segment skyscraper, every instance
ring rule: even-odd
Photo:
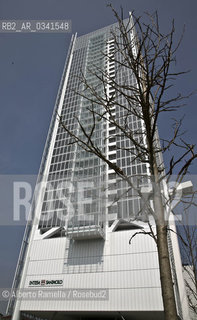
[[[106,319],[163,319],[163,307],[160,282],[160,277],[156,246],[153,239],[140,234],[133,238],[130,245],[129,240],[138,231],[147,230],[146,217],[141,209],[141,198],[134,188],[128,188],[128,183],[119,178],[110,167],[95,154],[89,152],[74,142],[68,131],[71,131],[81,139],[90,139],[99,153],[100,149],[111,162],[123,169],[134,185],[147,186],[149,170],[147,163],[138,161],[130,151],[133,147],[131,140],[121,133],[105,116],[99,117],[102,111],[102,103],[96,100],[91,88],[111,99],[116,95],[123,105],[127,103],[122,95],[117,93],[113,86],[113,77],[124,83],[127,78],[127,84],[135,85],[135,77],[128,68],[118,68],[112,56],[120,54],[116,50],[116,45],[111,30],[117,31],[118,23],[82,36],[72,36],[45,148],[38,179],[39,185],[32,208],[33,223],[28,223],[13,286],[29,294],[34,293],[36,298],[28,296],[16,299],[14,306],[14,320],[30,318],[53,319]],[[177,308],[180,317],[187,320],[187,306],[181,270],[181,264],[176,236],[171,247],[172,262],[177,262],[172,267],[174,274]],[[137,133],[143,126],[143,121],[136,116],[127,117],[120,105],[111,104],[109,113],[106,117],[119,118],[121,123]],[[110,81],[105,80],[104,87],[101,80],[104,71],[109,75]],[[142,134],[140,138],[145,142],[145,138]],[[81,82],[83,74],[86,80]],[[11,309],[13,301],[9,302]]]

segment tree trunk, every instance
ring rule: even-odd
[[[158,254],[160,270],[160,276],[162,293],[163,301],[164,306],[165,320],[177,320],[178,318],[176,309],[176,305],[174,292],[173,285],[171,269],[169,258],[168,246],[167,237],[167,226],[165,225],[158,225],[156,226],[157,232],[157,242]]]
[[[165,218],[165,212],[164,207],[162,201],[162,195],[160,185],[158,181],[159,176],[158,171],[156,166],[154,166],[154,172],[153,195],[153,200],[155,216],[157,236],[157,244],[160,273],[160,277],[162,294],[164,307],[165,320],[177,320],[178,318],[177,314],[175,296],[173,286],[173,282],[170,261],[168,245],[167,234],[167,228],[168,222]]]

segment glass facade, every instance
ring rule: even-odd
[[[141,185],[146,183],[147,165],[137,158],[131,140],[114,123],[131,133],[143,140],[143,136],[138,133],[142,131],[143,122],[129,112],[130,104],[123,93],[117,91],[113,84],[113,79],[119,84],[135,85],[135,78],[129,68],[120,68],[116,62],[119,58],[120,62],[122,57],[116,49],[116,45],[111,33],[111,28],[117,28],[117,24],[110,26],[77,38],[74,43],[72,55],[72,60],[65,92],[59,92],[63,95],[63,104],[59,116],[61,120],[58,125],[57,131],[53,130],[51,134],[55,139],[48,172],[46,188],[43,200],[39,228],[42,233],[52,227],[62,226],[63,228],[86,225],[102,225],[108,220],[109,225],[116,219],[129,219],[137,215],[140,211],[140,199],[137,193],[97,156],[81,148],[80,144],[73,144],[73,139],[65,130],[62,123],[82,140],[87,142],[91,135],[91,142],[112,162],[121,168],[133,184]],[[110,113],[103,117],[98,117],[106,111],[100,98],[97,102],[97,96],[103,98],[107,97],[112,101],[117,101],[110,108]],[[104,74],[109,76],[109,80],[101,81]],[[82,83],[80,78],[82,74],[85,79]]]

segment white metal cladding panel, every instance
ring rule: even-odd
[[[62,259],[52,259],[37,261],[39,260],[30,261],[27,274],[30,275],[40,275],[61,274],[63,269],[63,272],[68,274],[77,273],[90,273],[107,272],[135,270],[142,270],[147,269],[154,270],[158,269],[157,255],[154,251],[149,253],[132,254],[118,255],[106,255],[102,257],[102,261],[97,261],[97,257],[92,257],[91,259],[88,257],[74,257],[66,260]]]
[[[127,240],[130,236],[130,232],[116,232],[109,234],[109,240],[105,242],[101,240],[77,241],[71,244],[68,239],[54,239],[35,241],[32,249],[30,261],[27,274],[30,275],[49,274],[72,273],[91,273],[134,270],[158,269],[157,254],[153,240],[149,241],[148,248],[146,242],[147,236],[136,235],[136,239],[141,240],[136,243],[134,238],[130,246]],[[117,244],[115,249],[113,244]],[[65,255],[65,261],[62,260]]]
[[[100,260],[98,256],[88,257],[78,256],[73,256],[73,257],[65,260],[64,265],[64,273],[75,273],[108,272],[124,270],[126,271],[129,270],[158,269],[158,261],[156,252],[150,252],[146,253],[125,254],[103,255]]]
[[[109,301],[64,301],[40,301],[22,302],[21,309],[53,310],[162,310],[162,306],[158,265],[156,247],[154,242],[149,236],[138,235],[133,239],[130,246],[128,241],[132,234],[132,231],[116,232],[108,234],[108,241],[96,240],[70,242],[68,239],[54,239],[35,241],[32,251],[31,257],[35,260],[30,262],[25,287],[27,288],[30,280],[58,280],[63,279],[63,286],[66,288],[96,288],[94,289],[105,288],[110,290]],[[66,264],[64,271],[68,272],[63,274],[63,257]]]
[[[145,288],[141,289],[122,289],[110,290],[109,295],[109,299],[104,301],[92,300],[71,300],[67,301],[63,300],[48,300],[48,301],[40,299],[39,301],[22,301],[20,309],[23,310],[46,310],[85,311],[112,311],[116,310],[121,311],[136,311],[163,310],[163,306],[161,296],[161,292],[159,288],[153,288],[151,289]]]
[[[37,260],[54,259],[63,258],[64,256],[66,240],[66,238],[55,238],[53,239],[48,239],[38,240],[34,240],[31,249],[30,256],[30,260]]]
[[[79,274],[72,274],[64,276],[64,282],[68,288],[114,288],[135,288],[144,287],[142,288],[149,287],[160,287],[159,276],[159,272],[155,270],[142,270],[144,271],[138,270],[140,271],[123,271],[107,273],[106,272],[95,275],[94,273],[84,274],[83,275]]]
[[[129,241],[132,235],[133,235],[139,230],[130,230],[128,231],[112,232],[108,234],[109,239],[110,243],[110,254],[118,253],[122,254],[127,253],[133,253],[144,252],[157,251],[156,245],[154,241],[150,236],[146,235],[138,234],[131,240],[131,244],[129,244]]]
[[[108,272],[103,272],[95,274],[96,273],[73,274],[55,275],[55,279],[54,279],[54,275],[48,276],[46,280],[54,280],[57,278],[60,279],[60,278],[64,280],[63,286],[66,288],[96,288],[94,289],[101,288],[133,288],[160,287],[159,276],[159,270],[136,270],[132,271],[128,271]],[[35,276],[27,276],[26,281],[26,287],[28,287],[29,281],[38,280],[43,280],[43,275]]]
[[[58,259],[54,260],[50,260],[38,261],[39,260],[34,261],[30,261],[29,264],[28,268],[27,275],[46,275],[50,274],[50,275],[54,274],[58,274],[62,273],[62,271],[64,260],[62,259]]]
[[[67,242],[64,266],[64,273],[107,272],[113,271],[143,269],[158,269],[158,261],[156,245],[154,241],[150,236],[138,235],[132,239],[131,244],[129,244],[129,240],[134,231],[125,231],[123,232],[119,232],[109,233],[106,241],[98,240],[77,241],[72,243]]]

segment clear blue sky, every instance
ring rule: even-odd
[[[0,34],[0,155],[0,174],[18,175],[27,174],[37,174],[38,172],[45,141],[66,56],[71,35],[70,33],[60,34]],[[22,20],[35,19],[72,19],[72,32],[81,35],[115,22],[114,18],[109,8],[105,8],[107,1],[100,0],[0,0],[0,19],[18,19]],[[187,93],[197,89],[197,65],[196,61],[197,43],[196,39],[197,21],[196,17],[197,7],[197,0],[147,0],[112,0],[111,2],[117,10],[122,4],[126,15],[128,11],[135,10],[136,14],[141,14],[145,11],[151,12],[157,9],[159,14],[162,31],[167,31],[171,21],[174,17],[178,36],[185,23],[186,27],[184,39],[177,56],[177,66],[178,70],[191,69],[191,72],[178,81],[177,85],[181,92]],[[24,227],[0,226],[0,287],[10,287],[12,281],[20,246]],[[187,137],[195,144],[196,138],[196,121],[197,117],[196,102],[197,95],[194,95],[187,103],[184,129],[188,129]],[[161,122],[160,133],[166,133],[168,118]],[[12,209],[9,205],[0,211],[0,215],[11,214]],[[192,174],[196,174],[197,165],[194,165],[191,170]],[[5,310],[3,306],[0,301],[0,312]]]

